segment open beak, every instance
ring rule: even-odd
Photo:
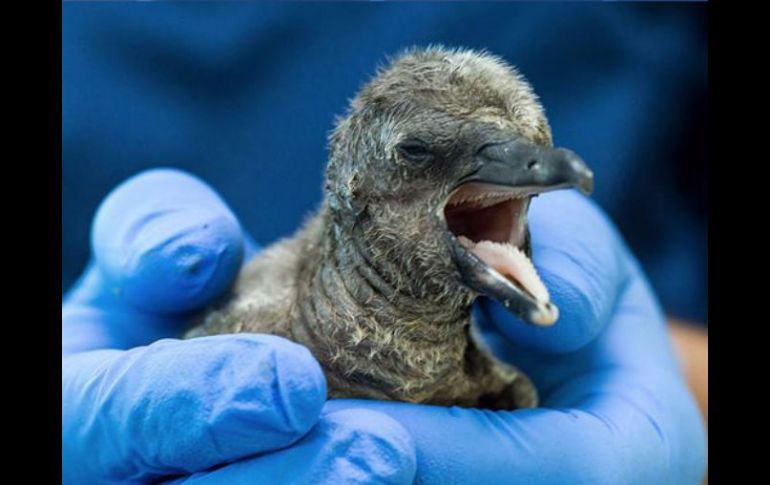
[[[526,322],[542,326],[553,325],[558,318],[558,308],[550,302],[550,297],[531,261],[531,250],[527,220],[527,212],[532,196],[547,191],[575,187],[587,195],[593,191],[593,174],[582,159],[571,151],[560,148],[542,147],[521,139],[515,139],[507,142],[488,145],[476,154],[477,170],[462,179],[448,199],[443,209],[443,215],[450,233],[450,242],[456,263],[465,283],[476,291],[499,301],[514,314]]]

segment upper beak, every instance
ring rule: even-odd
[[[520,139],[515,139],[511,141],[485,146],[476,156],[480,169],[470,176],[463,179],[462,183],[474,181],[522,188],[528,192],[537,193],[569,187],[577,187],[582,193],[589,195],[593,190],[593,174],[584,161],[572,151],[562,148],[542,147]]]

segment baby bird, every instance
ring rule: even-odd
[[[245,266],[226,300],[206,312],[186,336],[247,332],[275,334],[307,346],[324,368],[330,398],[366,398],[496,409],[536,407],[537,393],[531,381],[519,370],[495,359],[479,342],[472,332],[471,303],[482,294],[497,300],[522,320],[537,325],[552,325],[559,315],[531,262],[527,213],[531,197],[544,191],[575,186],[590,194],[594,176],[582,160],[571,151],[553,148],[550,128],[538,99],[524,78],[497,56],[469,50],[433,47],[407,50],[384,67],[359,92],[331,134],[324,195],[319,211],[292,237],[271,245]]]

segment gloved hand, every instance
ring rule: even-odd
[[[174,170],[156,170],[139,175],[117,188],[100,207],[92,231],[93,258],[81,279],[62,301],[62,482],[75,484],[108,483],[134,483],[164,480],[219,484],[298,483],[412,483],[415,475],[415,451],[412,438],[398,423],[382,413],[365,409],[323,410],[327,388],[320,368],[307,349],[284,339],[266,335],[229,335],[177,341],[190,316],[224,291],[236,275],[244,256],[254,251],[231,213],[213,191],[196,179]]]
[[[586,198],[572,191],[546,193],[531,203],[530,221],[535,264],[562,314],[555,326],[541,329],[521,323],[497,303],[482,298],[474,310],[486,341],[497,356],[524,369],[541,393],[541,409],[506,412],[349,400],[328,402],[326,409],[369,409],[387,413],[409,430],[417,445],[418,481],[426,483],[523,484],[616,484],[697,485],[703,480],[706,456],[704,428],[697,408],[677,365],[663,315],[643,274],[608,218]]]

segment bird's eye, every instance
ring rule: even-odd
[[[418,162],[423,162],[429,160],[433,155],[428,145],[421,141],[409,140],[401,143],[397,146],[399,153],[405,158],[411,161]]]

